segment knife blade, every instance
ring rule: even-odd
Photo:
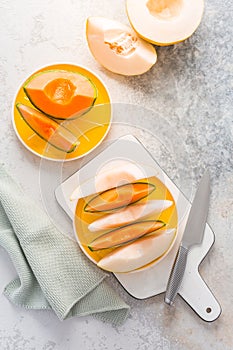
[[[200,182],[198,187],[193,201],[185,228],[181,243],[169,278],[166,290],[165,299],[165,303],[172,305],[176,296],[182,281],[184,274],[186,266],[187,258],[188,253],[191,247],[195,245],[201,244],[204,234],[208,213],[210,193],[210,179],[209,174],[207,171],[203,176]]]

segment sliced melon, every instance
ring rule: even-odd
[[[154,44],[163,46],[170,45],[183,41],[192,35],[199,25],[201,21],[204,8],[204,0],[127,0],[127,12],[130,23],[139,36]]]
[[[163,211],[169,208],[174,203],[169,200],[151,200],[143,204],[138,204],[132,205],[127,207],[122,210],[115,212],[116,213],[106,215],[92,222],[88,227],[89,231],[96,232],[113,228],[129,224],[133,222],[143,218],[151,214],[159,214]]]
[[[27,124],[38,136],[58,149],[67,153],[71,153],[75,150],[78,144],[77,137],[73,133],[63,126],[53,120],[42,113],[28,106],[18,103],[16,106],[20,114],[23,119]]]
[[[117,247],[126,244],[135,240],[145,235],[158,230],[165,226],[165,224],[163,221],[155,220],[149,220],[147,221],[142,221],[131,224],[115,229],[100,236],[90,243],[88,246],[91,251],[101,250],[104,249]]]
[[[149,183],[143,182],[136,182],[134,183],[126,184],[118,187],[107,190],[98,194],[87,203],[84,208],[84,211],[93,213],[97,212],[101,212],[110,211],[116,209],[122,208],[126,206],[137,202],[146,197],[155,190],[155,185]]]
[[[72,119],[77,117],[86,112],[93,106],[97,96],[97,92],[96,88],[90,79],[78,73],[64,70],[47,70],[34,75],[24,84],[24,91],[33,105],[44,113],[54,118],[63,120],[68,118]]]
[[[150,263],[164,255],[170,247],[174,239],[176,230],[174,229],[169,229],[167,230],[161,230],[159,234],[153,235],[146,237],[141,238],[134,242],[125,246],[117,248],[100,260],[97,265],[101,268],[105,270],[113,272],[118,273],[128,272],[142,267]]]
[[[90,17],[87,19],[86,30],[87,41],[91,52],[97,61],[106,68],[112,72],[124,75],[137,75],[145,73],[147,71],[156,63],[157,55],[154,47],[140,38],[138,36],[131,28],[116,21],[100,17]]]

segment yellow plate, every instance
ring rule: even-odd
[[[89,196],[84,198],[80,198],[77,203],[75,211],[74,224],[74,229],[77,240],[81,248],[84,252],[89,258],[92,262],[97,263],[104,257],[116,248],[102,249],[104,250],[91,251],[88,247],[91,241],[92,241],[104,233],[111,230],[111,229],[105,231],[95,232],[90,232],[88,229],[88,225],[97,219],[107,214],[103,212],[93,213],[85,212],[84,207],[95,194]],[[177,235],[178,217],[177,212],[176,203],[171,193],[167,187],[157,177],[153,176],[147,179],[141,179],[140,182],[146,182],[154,184],[157,189],[148,196],[150,200],[169,200],[173,202],[173,205],[159,214],[157,215],[151,214],[141,220],[161,220],[166,223],[166,229],[176,228],[173,239],[171,243],[167,248],[167,249],[160,257],[148,264],[140,267],[142,269],[155,264],[163,259],[170,251],[175,241]],[[147,197],[139,201],[138,203],[147,203],[148,197]],[[141,221],[139,219],[135,221]]]
[[[56,161],[68,161],[80,158],[89,153],[101,143],[107,134],[109,130],[111,122],[111,112],[110,97],[108,92],[102,81],[93,73],[89,70],[83,67],[71,64],[54,64],[41,68],[28,77],[20,87],[15,98],[13,108],[13,125],[16,133],[19,139],[25,147],[33,153],[44,158]],[[16,103],[21,103],[33,107],[23,90],[23,86],[29,78],[36,73],[48,70],[49,69],[61,69],[80,73],[90,78],[97,88],[98,94],[94,107],[85,114],[73,121],[66,121],[66,124],[78,137],[79,144],[75,151],[69,154],[58,150],[42,139],[26,124],[16,108]]]

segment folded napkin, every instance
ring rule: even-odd
[[[12,303],[31,309],[52,309],[61,320],[74,316],[82,316],[92,314],[104,321],[117,325],[121,324],[128,314],[129,308],[115,292],[108,285],[105,280],[107,275],[88,260],[74,241],[65,236],[54,226],[49,218],[22,190],[7,173],[2,165],[0,165],[0,243],[9,254],[19,275],[5,287],[4,293]]]

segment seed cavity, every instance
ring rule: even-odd
[[[111,31],[106,34],[104,43],[109,46],[110,49],[116,54],[122,56],[128,56],[132,54],[135,51],[138,44],[138,38],[129,33],[125,32],[115,32]]]

